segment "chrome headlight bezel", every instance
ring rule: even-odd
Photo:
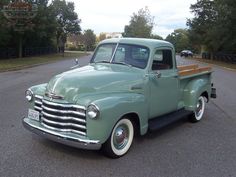
[[[90,104],[87,108],[86,113],[88,118],[89,117],[91,119],[97,119],[99,117],[100,113],[100,111],[97,105],[93,104]]]
[[[32,101],[33,97],[34,94],[33,94],[32,90],[28,89],[25,91],[25,96],[28,102],[29,100],[29,102]]]

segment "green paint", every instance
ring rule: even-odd
[[[137,115],[140,125],[140,134],[146,134],[148,127],[148,119],[156,117],[183,108],[190,110],[195,110],[198,97],[205,91],[210,95],[211,87],[211,72],[207,72],[185,77],[179,77],[176,66],[175,53],[173,46],[169,43],[164,41],[147,39],[122,38],[120,39],[109,39],[102,42],[99,45],[110,43],[118,44],[116,43],[146,46],[150,52],[147,67],[143,69],[131,66],[108,63],[91,63],[86,66],[68,71],[53,77],[48,84],[44,84],[32,87],[31,89],[35,94],[44,96],[45,99],[50,99],[45,96],[45,92],[52,92],[57,95],[63,96],[64,100],[51,100],[55,102],[76,104],[86,107],[93,102],[100,110],[100,114],[99,118],[94,120],[87,118],[87,139],[98,140],[103,143],[107,140],[114,126],[119,119],[124,116],[131,113]],[[172,55],[171,61],[173,67],[165,70],[160,70],[161,78],[157,77],[156,70],[152,70],[153,58],[157,50],[170,50]]]

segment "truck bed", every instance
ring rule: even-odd
[[[179,71],[179,76],[189,76],[193,75],[207,72],[211,72],[212,70],[212,68],[207,66],[208,67],[199,67],[199,65],[195,64],[191,64],[193,65],[185,65],[179,66],[177,67]]]

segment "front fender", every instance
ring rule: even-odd
[[[47,83],[43,83],[45,84],[36,85],[29,88],[33,93],[35,95],[33,96],[38,95],[43,96],[45,94]],[[30,108],[33,109],[35,98],[34,96],[33,98],[29,103]]]
[[[190,81],[186,86],[184,89],[184,97],[183,97],[185,108],[186,110],[195,111],[196,109],[196,107],[199,96],[205,92],[209,95],[211,90],[211,84],[209,78],[210,77],[203,77],[198,79]]]
[[[35,95],[39,95],[43,96],[45,94],[47,83],[43,83],[45,84],[36,85],[29,88],[34,94]]]
[[[141,134],[142,134],[146,133],[148,125],[147,123],[147,119],[148,115],[147,114],[148,110],[147,106],[147,102],[144,96],[145,95],[134,93],[117,93],[115,94],[111,94],[97,95],[92,98],[91,97],[89,98],[90,102],[98,106],[98,107],[100,111],[100,115],[98,119],[93,120],[87,117],[87,136],[92,139],[98,139],[103,143],[108,139],[114,126],[119,119],[126,114],[131,113],[135,113],[138,115],[140,124],[140,130]]]

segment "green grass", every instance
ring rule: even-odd
[[[0,62],[0,72],[7,71],[16,70],[20,69],[34,66],[47,63],[55,62],[61,60],[76,58],[82,57],[83,56],[88,55],[88,53],[80,52],[65,52],[63,58],[62,54],[55,54],[47,55],[32,57],[21,58],[11,59],[1,59]]]
[[[198,61],[210,64],[219,66],[230,69],[235,70],[236,70],[236,64],[223,62],[222,61],[218,61],[207,59],[202,59],[198,57],[194,57],[193,59]]]

